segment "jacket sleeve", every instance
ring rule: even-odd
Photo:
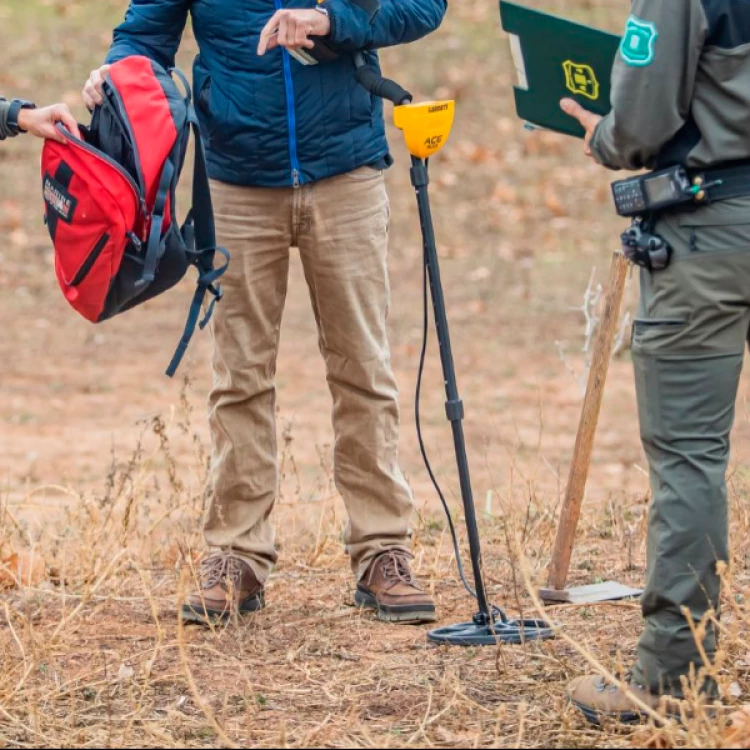
[[[12,135],[9,131],[7,125],[7,120],[10,107],[10,103],[2,97],[0,97],[0,140],[4,140]]]
[[[612,111],[597,127],[591,145],[595,160],[609,168],[634,170],[651,167],[661,150],[685,124],[689,115],[699,61],[707,33],[708,23],[700,0],[632,0],[632,12],[614,66],[612,84]]]
[[[174,66],[175,58],[187,20],[192,0],[131,0],[124,22],[115,29],[113,43],[108,54],[106,62],[111,63],[133,55],[142,55],[154,60],[166,68]]]
[[[331,22],[330,43],[341,51],[355,51],[380,48],[413,42],[431,33],[440,26],[447,10],[447,0],[324,0],[323,5],[328,11]]]

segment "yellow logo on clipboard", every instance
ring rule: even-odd
[[[563,64],[566,80],[566,88],[574,94],[582,96],[594,101],[598,100],[600,95],[600,85],[592,66],[585,64],[578,64],[568,60]]]

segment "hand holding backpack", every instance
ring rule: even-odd
[[[229,261],[227,250],[216,247],[214,219],[204,149],[188,83],[179,70],[170,71],[180,78],[188,94],[182,94],[168,72],[146,57],[132,56],[111,66],[103,88],[104,103],[95,109],[90,126],[81,128],[82,141],[58,124],[66,144],[46,141],[42,157],[42,170],[45,218],[55,250],[55,270],[63,294],[74,309],[96,324],[130,309],[170,289],[182,279],[191,265],[198,270],[197,286],[182,338],[166,373],[173,377],[198,323],[206,293],[213,298],[199,327],[204,328],[222,294],[217,282],[227,267],[213,268],[216,252]],[[191,127],[196,141],[192,207],[181,228],[176,219],[176,190],[186,156]]]

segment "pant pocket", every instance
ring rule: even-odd
[[[648,331],[663,328],[667,328],[672,329],[676,327],[684,326],[688,321],[684,318],[666,318],[660,319],[640,318],[636,318],[634,322],[634,328],[637,333],[644,333]]]
[[[678,220],[679,231],[690,238],[688,245],[689,251],[686,255],[694,255],[750,252],[750,221],[747,204],[740,204],[733,206],[728,202],[713,205],[690,214],[682,214]]]
[[[688,323],[688,319],[683,317],[653,318],[637,317],[633,323],[631,343],[633,352],[655,355],[676,337],[683,334]]]

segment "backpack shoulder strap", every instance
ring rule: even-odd
[[[195,232],[195,248],[197,252],[202,253],[213,251],[216,246],[216,234],[214,216],[204,144],[194,107],[191,105],[189,109],[189,122],[194,134],[195,142],[195,160],[192,199],[192,210],[194,218]]]
[[[162,231],[164,223],[167,200],[171,188],[175,170],[171,159],[167,159],[164,164],[158,188],[156,200],[154,206],[142,277],[137,283],[139,287],[145,287],[151,284],[155,279],[157,266],[162,254]]]
[[[193,205],[183,229],[183,237],[199,274],[197,285],[182,337],[166,373],[170,378],[174,375],[185,353],[197,325],[202,329],[209,323],[216,302],[220,300],[223,294],[221,288],[216,283],[225,272],[230,258],[226,249],[217,247],[214,215],[204,145],[194,107],[189,105],[188,119],[194,135],[195,147],[195,159],[192,198]],[[202,306],[207,294],[211,294],[213,298],[202,321],[198,324]],[[220,268],[213,267],[217,251],[226,261]]]
[[[152,212],[151,227],[146,248],[143,273],[141,278],[136,284],[141,288],[145,288],[155,281],[158,264],[164,251],[162,240],[162,231],[164,224],[167,200],[173,187],[173,180],[175,176],[175,166],[171,158],[167,158],[164,164],[158,186],[154,208]],[[172,68],[167,72],[178,77],[185,89],[184,102],[190,116],[192,109],[192,89],[185,75],[178,68]]]

